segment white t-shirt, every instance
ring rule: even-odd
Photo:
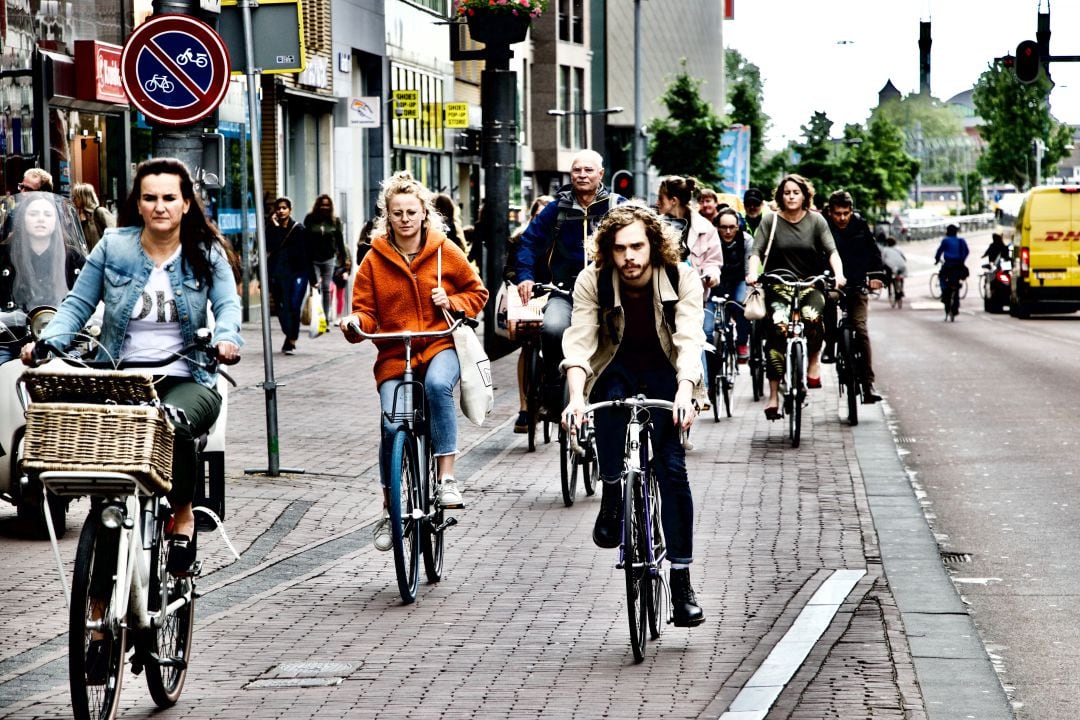
[[[125,360],[160,360],[172,356],[182,350],[184,345],[172,288],[166,267],[179,260],[180,252],[179,247],[175,254],[152,271],[139,299],[135,303],[129,323],[121,354]],[[190,369],[183,359],[178,360],[159,369],[152,370],[154,374],[191,377]]]

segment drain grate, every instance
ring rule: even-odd
[[[947,565],[954,565],[965,564],[971,562],[973,557],[970,553],[949,551],[941,551],[940,553],[943,563]]]
[[[312,661],[304,662],[282,663],[267,670],[266,677],[253,681],[245,686],[246,689],[269,688],[326,687],[338,685],[350,674],[362,665],[358,662],[325,662]]]

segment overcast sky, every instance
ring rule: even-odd
[[[1018,42],[1035,37],[1039,0],[735,0],[735,20],[724,22],[724,46],[736,49],[761,69],[764,86],[764,111],[772,118],[766,145],[776,149],[801,136],[800,126],[805,125],[814,111],[824,111],[834,123],[833,134],[838,137],[846,123],[863,123],[877,100],[877,94],[890,78],[903,95],[919,90],[918,40],[920,19],[932,21],[931,93],[942,101],[973,87],[994,57],[1013,53]],[[1044,12],[1049,4],[1052,34],[1050,48],[1054,55],[1080,55],[1080,0],[1040,0]],[[1080,63],[1056,63],[1051,68],[1056,86],[1051,98],[1051,110],[1060,121],[1080,125]]]

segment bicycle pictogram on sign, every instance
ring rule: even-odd
[[[121,61],[123,85],[133,105],[152,120],[169,125],[183,125],[195,123],[211,113],[220,103],[228,89],[229,65],[227,50],[221,38],[205,23],[186,15],[171,14],[153,17],[134,31],[125,46]]]

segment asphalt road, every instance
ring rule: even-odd
[[[969,603],[982,639],[1013,702],[1018,718],[1076,718],[1075,700],[1080,690],[1080,630],[1075,620],[1080,611],[1080,492],[1076,457],[1080,443],[1072,427],[1080,412],[1073,362],[1080,348],[1080,315],[1041,317],[1026,321],[984,312],[974,283],[955,323],[943,323],[942,306],[929,298],[928,281],[936,242],[911,243],[903,248],[909,258],[908,307],[894,311],[881,299],[872,304],[871,328],[878,382],[895,414],[894,431],[918,490],[925,492],[925,510],[943,551],[950,554],[953,579],[965,602]],[[968,236],[975,259],[989,243],[988,233]],[[978,260],[971,259],[972,281],[977,280]]]

